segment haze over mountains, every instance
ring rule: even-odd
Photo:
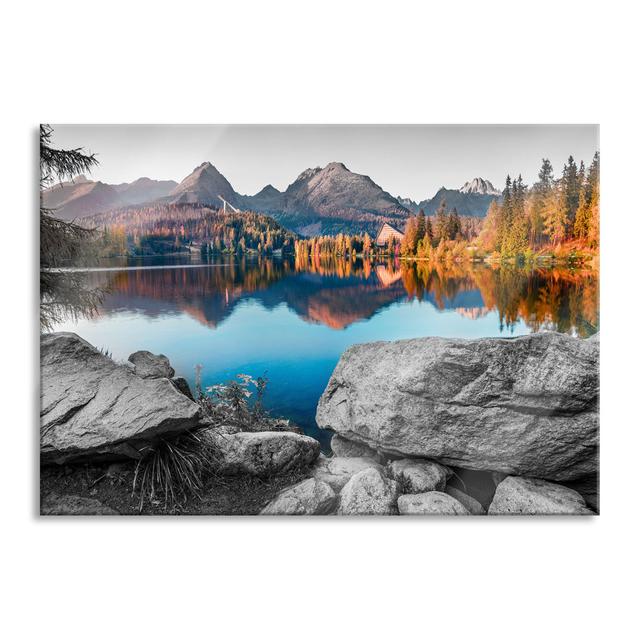
[[[143,177],[131,183],[124,183],[117,185],[111,185],[98,181],[94,183],[81,174],[71,182],[64,182],[45,190],[42,194],[43,206],[55,210],[56,217],[66,220],[93,215],[117,208],[154,201],[170,193],[178,184],[173,181],[158,181]]]
[[[44,205],[56,210],[56,215],[63,219],[90,216],[114,209],[137,205],[158,203],[169,204],[199,204],[221,207],[220,196],[239,209],[269,214],[286,227],[304,235],[369,232],[374,235],[384,221],[402,229],[408,217],[422,208],[427,215],[434,215],[444,198],[449,211],[455,207],[460,215],[481,217],[485,215],[490,203],[500,195],[490,182],[481,178],[475,178],[460,189],[441,188],[433,197],[417,203],[410,199],[392,196],[368,176],[355,173],[339,162],[305,170],[282,192],[269,184],[254,195],[240,195],[222,173],[209,162],[204,162],[179,183],[141,178],[133,182],[114,185],[90,181],[81,176],[72,182],[54,186],[42,193]]]

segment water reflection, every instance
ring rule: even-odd
[[[371,317],[394,302],[416,300],[429,303],[439,310],[453,311],[469,319],[479,319],[494,311],[498,314],[500,331],[508,332],[521,320],[531,331],[550,330],[573,333],[585,337],[598,330],[598,273],[591,270],[520,268],[511,266],[465,265],[442,266],[422,262],[410,263],[399,261],[377,264],[361,260],[314,259],[310,260],[279,260],[262,258],[223,262],[204,265],[178,265],[162,269],[141,269],[93,273],[92,277],[97,285],[106,286],[109,292],[102,306],[102,315],[129,310],[154,318],[169,314],[185,313],[204,325],[215,328],[225,321],[241,301],[253,299],[269,310],[283,304],[305,321],[340,330]]]

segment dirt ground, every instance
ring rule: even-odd
[[[256,515],[279,491],[309,476],[308,470],[299,471],[291,474],[264,479],[247,476],[213,476],[207,480],[201,496],[190,498],[184,505],[166,510],[163,500],[157,500],[153,503],[145,503],[140,510],[140,498],[132,492],[135,463],[115,463],[117,464],[48,466],[40,468],[40,500],[45,503],[49,494],[70,495],[96,500],[123,515]]]

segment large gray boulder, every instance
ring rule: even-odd
[[[489,515],[593,515],[592,511],[586,507],[585,501],[579,493],[567,487],[537,479],[518,477],[508,477],[499,484],[488,511]]]
[[[267,477],[286,473],[309,466],[316,460],[320,451],[320,443],[311,437],[289,432],[242,432],[231,434],[222,434],[211,428],[202,434],[213,446],[218,460],[219,472],[227,475],[246,474],[262,477]]]
[[[336,505],[337,497],[334,491],[329,485],[314,478],[310,478],[282,491],[261,511],[261,515],[325,515],[332,512]]]
[[[381,472],[384,469],[375,460],[365,457],[333,457],[329,458],[322,456],[318,460],[313,469],[313,476],[319,480],[327,483],[338,493],[355,474],[367,469],[374,468]]]
[[[400,488],[396,482],[385,477],[381,471],[375,468],[368,468],[354,475],[341,490],[339,497],[338,515],[392,515],[397,514],[397,502]]]
[[[431,461],[408,459],[402,459],[391,462],[388,466],[388,470],[390,477],[398,481],[403,493],[409,493],[413,494],[422,493],[430,491],[443,491],[445,487],[447,479],[451,476],[451,471],[442,465]]]
[[[130,354],[128,361],[133,364],[134,373],[139,376],[145,378],[171,378],[175,375],[175,371],[171,366],[168,358],[162,354],[156,355],[148,351],[142,350]]]
[[[398,498],[398,510],[401,515],[470,515],[469,510],[460,502],[448,494],[437,491],[425,492],[427,493],[403,495]]]
[[[431,458],[453,466],[562,480],[577,478],[596,471],[598,444],[599,344],[598,340],[584,340],[557,333],[542,333],[511,339],[482,339],[474,340],[431,338],[354,345],[343,354],[318,405],[317,420],[320,427],[332,429],[344,437],[396,455]]]
[[[122,457],[139,458],[141,450],[161,437],[179,433],[198,425],[200,417],[200,407],[180,393],[168,379],[145,379],[138,376],[127,366],[117,364],[74,333],[54,333],[41,336],[41,463],[52,463]]]

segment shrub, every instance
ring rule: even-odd
[[[141,512],[145,502],[156,503],[164,501],[164,510],[174,509],[185,503],[189,497],[199,496],[203,488],[203,479],[214,467],[216,460],[215,451],[195,429],[179,435],[172,439],[163,439],[143,452],[142,456],[136,465],[133,481],[133,493],[138,492],[140,499],[139,508]]]
[[[236,380],[230,380],[223,384],[214,385],[207,388],[205,394],[200,391],[198,400],[206,417],[212,421],[214,425],[229,425],[236,426],[245,431],[257,431],[264,430],[270,422],[270,418],[263,404],[268,380],[265,375],[255,378],[246,374],[238,374]]]

